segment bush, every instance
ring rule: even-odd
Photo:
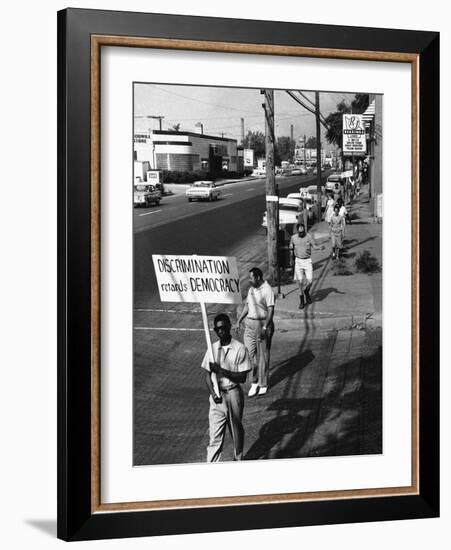
[[[346,276],[353,275],[353,273],[349,268],[347,262],[343,257],[339,257],[339,259],[335,261],[334,262],[332,269],[333,276]]]
[[[368,250],[364,250],[357,258],[355,261],[355,266],[358,271],[364,273],[371,273],[380,272],[381,268],[377,259]]]
[[[210,179],[208,173],[204,172],[199,172],[175,171],[162,170],[162,181],[165,183],[191,183],[195,181],[200,180]]]

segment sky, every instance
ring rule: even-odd
[[[135,131],[145,131],[149,129],[159,129],[159,121],[143,117],[150,115],[164,116],[162,129],[170,129],[175,123],[180,123],[180,130],[200,133],[200,127],[196,127],[196,123],[202,123],[204,134],[215,135],[241,140],[241,124],[240,119],[244,118],[245,135],[249,130],[264,132],[264,114],[262,106],[263,100],[260,89],[250,88],[234,88],[134,83],[134,103]],[[275,124],[275,136],[290,136],[290,124],[294,125],[294,140],[304,135],[308,137],[316,135],[315,116],[300,105],[283,90],[276,90],[274,94]],[[324,117],[336,110],[336,104],[345,99],[349,104],[354,97],[354,93],[332,92],[320,92],[320,110]],[[315,102],[315,92],[304,91],[305,95]],[[324,136],[325,130],[322,126],[322,140],[325,144]]]

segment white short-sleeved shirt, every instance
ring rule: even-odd
[[[219,341],[217,341],[212,345],[215,362],[219,364],[221,368],[232,372],[241,373],[250,371],[252,367],[246,347],[240,342],[232,338],[230,343],[231,344],[222,348]],[[230,389],[238,385],[227,378],[217,374],[218,384],[220,389]],[[210,371],[209,363],[211,360],[208,349],[200,366],[204,369]]]
[[[269,307],[274,306],[275,302],[274,294],[271,287],[267,281],[264,281],[260,287],[256,288],[252,286],[249,289],[247,298],[248,312],[248,318],[253,319],[266,319]]]

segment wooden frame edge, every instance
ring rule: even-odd
[[[217,506],[267,504],[353,499],[419,495],[419,271],[419,77],[419,54],[331,49],[224,42],[200,41],[174,39],[146,38],[92,34],[91,40],[91,192],[91,380],[91,514],[103,513],[212,507]],[[102,504],[100,494],[100,274],[100,54],[101,46],[143,47],[148,48],[270,55],[410,63],[412,72],[411,98],[412,102],[412,200],[412,359],[412,473],[411,486],[333,491],[219,497]]]

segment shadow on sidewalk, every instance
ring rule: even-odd
[[[334,293],[344,295],[347,293],[339,291],[335,288],[330,287],[328,288],[320,289],[315,291],[312,295],[312,301],[315,302],[319,302],[327,298],[330,294]]]
[[[280,398],[269,404],[262,416],[268,416],[269,411],[277,411],[277,416],[270,419],[260,428],[258,436],[246,453],[245,460],[288,458],[315,456],[340,456],[366,454],[380,454],[382,450],[382,350],[380,346],[375,353],[366,357],[360,357],[339,365],[338,370],[347,369],[343,383],[337,383],[337,375],[330,375],[324,380],[323,392],[319,393],[313,388],[292,388],[298,396]],[[315,397],[299,396],[302,392],[313,393]]]
[[[308,349],[285,361],[279,364],[274,372],[270,376],[269,385],[272,389],[280,382],[286,378],[298,373],[308,365],[315,357],[312,351]]]

